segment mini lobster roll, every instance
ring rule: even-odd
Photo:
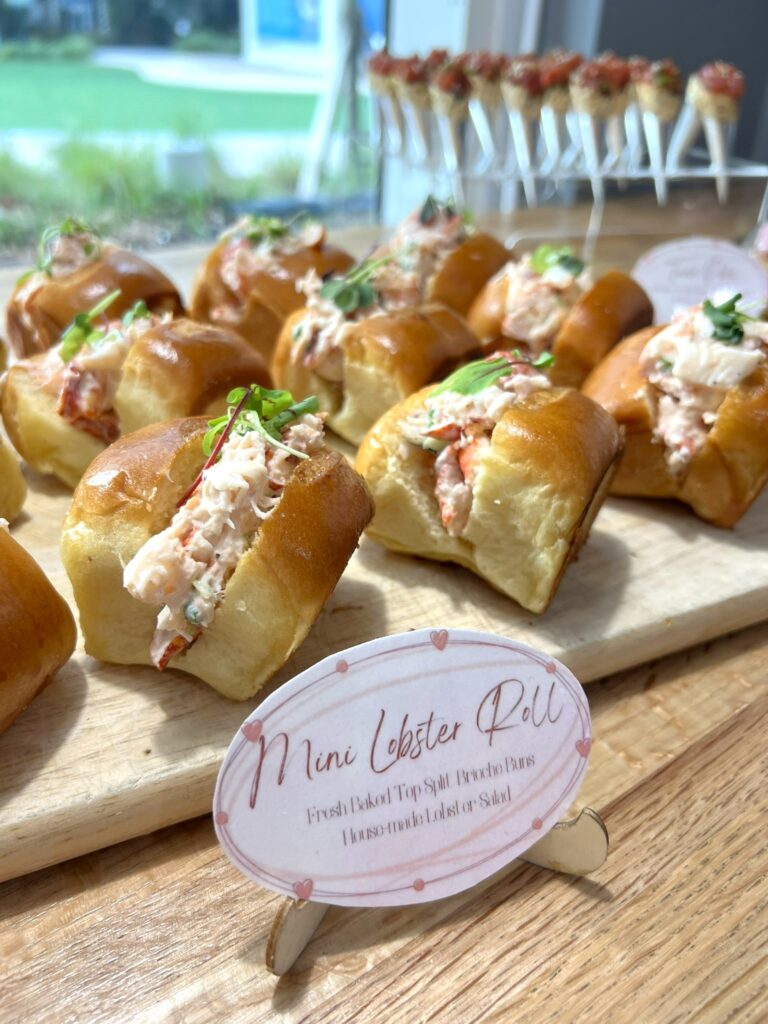
[[[643,288],[630,277],[618,271],[610,271],[595,281],[589,268],[566,246],[541,245],[532,253],[510,261],[489,281],[471,308],[468,323],[486,351],[516,346],[535,360],[541,353],[551,353],[555,358],[549,375],[555,384],[579,388],[586,376],[622,337],[652,323],[653,308]]]
[[[278,342],[272,366],[274,381],[300,397],[316,393],[322,410],[328,414],[328,424],[340,437],[357,444],[377,418],[393,405],[478,350],[478,342],[460,316],[440,303],[411,304],[416,298],[391,256],[363,263],[343,277],[321,282],[315,274],[303,282],[307,306],[288,320]]]
[[[67,218],[59,225],[46,229],[41,238],[36,266],[19,279],[6,309],[7,338],[16,356],[22,358],[48,349],[59,341],[61,334],[80,312],[95,305],[108,295],[118,292],[112,308],[113,315],[120,316],[141,300],[152,313],[178,315],[184,311],[181,300],[175,287],[161,271],[139,256],[102,239],[93,229],[77,218]]]
[[[428,196],[424,203],[398,226],[390,240],[374,252],[374,258],[389,257],[392,263],[387,270],[388,280],[414,305],[423,302],[440,302],[464,316],[485,284],[507,261],[509,254],[502,243],[489,234],[478,232],[470,222],[468,215],[462,215],[453,204]]]
[[[301,643],[336,584],[373,512],[366,486],[344,458],[325,446],[323,424],[314,397],[296,403],[289,393],[253,387],[233,390],[227,414],[218,419],[188,418],[145,428],[121,439],[94,461],[77,488],[63,531],[62,556],[74,590],[87,652],[108,662],[182,668],[234,700],[250,698]]]
[[[543,372],[552,358],[545,355],[532,363],[518,352],[501,352],[462,367],[437,386],[421,390],[394,407],[375,424],[359,449],[356,465],[372,492],[376,511],[368,533],[391,550],[463,565],[532,612],[543,612],[551,602],[566,566],[584,541],[603,500],[621,450],[621,435],[614,421],[599,406],[575,390],[555,387]]]
[[[303,305],[303,296],[297,288],[297,283],[312,271],[321,277],[345,271],[355,263],[351,255],[327,243],[325,229],[322,224],[311,222],[300,225],[295,221],[286,221],[273,217],[246,216],[223,234],[200,269],[193,287],[190,305],[192,318],[235,330],[269,362],[280,331],[287,317]]]
[[[34,469],[54,474],[73,488],[92,459],[118,436],[148,424],[187,415],[223,412],[231,387],[255,380],[265,385],[271,381],[264,361],[235,332],[151,312],[141,300],[118,319],[112,314],[120,295],[116,290],[87,312],[79,313],[57,344],[47,351],[15,363],[5,376],[0,403],[4,425],[15,448]]]
[[[698,516],[720,527],[733,526],[749,507],[768,480],[768,323],[752,319],[738,308],[738,294],[718,305],[709,300],[675,314],[668,325],[640,331],[623,341],[587,379],[583,391],[610,412],[627,432],[625,450],[613,484],[614,494],[676,499],[689,505]]]

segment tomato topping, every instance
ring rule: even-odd
[[[393,74],[398,61],[384,49],[383,49],[372,54],[368,61],[368,69],[375,74],[384,76]]]
[[[540,67],[541,84],[543,89],[566,86],[572,73],[583,61],[581,54],[560,49],[555,49],[544,55],[541,60]]]
[[[735,100],[741,99],[745,90],[745,82],[743,74],[732,65],[722,61],[717,61],[701,67],[697,74],[703,86],[710,92],[728,96]]]
[[[604,95],[611,95],[622,91],[629,82],[629,67],[627,62],[611,54],[604,54],[595,60],[583,63],[574,73],[573,80],[578,86],[598,92]]]
[[[646,70],[641,80],[673,94],[678,95],[682,93],[682,78],[680,70],[673,60],[666,58],[652,63]]]
[[[435,86],[442,91],[450,94],[459,99],[463,98],[469,93],[471,86],[468,78],[463,69],[456,61],[452,61],[441,69],[436,75],[434,79]]]
[[[449,56],[447,49],[432,49],[423,62],[431,78],[438,69],[448,62]]]
[[[417,56],[416,55],[399,60],[394,73],[407,84],[426,84],[428,80],[428,70],[426,64]]]
[[[542,83],[538,58],[534,55],[526,54],[511,59],[507,65],[504,75],[506,81],[526,89],[530,95],[539,95],[542,91]]]
[[[629,68],[630,78],[631,82],[646,81],[645,76],[650,66],[651,62],[645,57],[635,55],[630,57],[627,62]]]
[[[488,81],[498,81],[506,63],[506,58],[502,55],[495,55],[485,51],[479,51],[468,54],[463,69],[469,74],[474,74]]]

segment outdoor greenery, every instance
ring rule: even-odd
[[[161,245],[179,239],[210,237],[224,227],[242,208],[266,196],[292,193],[299,170],[299,158],[284,155],[267,164],[260,175],[244,178],[231,178],[220,166],[213,151],[208,152],[210,183],[204,194],[184,192],[163,183],[157,171],[154,154],[148,147],[118,150],[72,139],[58,148],[55,168],[48,172],[28,167],[0,150],[0,253],[21,249],[32,250],[43,227],[71,213],[80,215],[103,231],[139,245]]]
[[[47,129],[71,133],[107,131],[174,131],[181,120],[193,118],[198,135],[209,135],[217,131],[247,132],[308,131],[317,99],[313,95],[236,92],[175,86],[146,82],[130,71],[71,61],[38,62],[9,60],[0,63],[0,131]]]
[[[48,40],[35,38],[23,40],[14,40],[0,44],[0,61],[81,61],[87,59],[93,51],[93,41],[86,35],[71,35],[60,39]]]
[[[192,31],[187,35],[176,39],[173,44],[174,50],[193,53],[215,53],[233,55],[239,55],[241,50],[240,35],[218,32],[213,30],[201,29]]]

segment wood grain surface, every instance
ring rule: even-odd
[[[433,625],[480,629],[512,635],[560,657],[584,682],[768,618],[768,560],[755,557],[768,546],[768,493],[731,532],[704,525],[683,508],[661,503],[613,500],[601,511],[589,542],[566,576],[552,607],[542,617],[531,616],[464,569],[396,555],[365,539],[305,643],[270,685],[276,685],[329,654],[377,636]],[[0,879],[4,879],[201,814],[209,807],[216,773],[233,732],[266,692],[244,705],[227,701],[202,683],[178,672],[157,673],[149,668],[109,666],[84,656],[82,649],[0,742]],[[29,473],[30,494],[14,535],[35,556],[69,602],[72,595],[58,553],[60,526],[69,504],[69,491],[52,479]],[[626,235],[622,247],[609,235],[613,261],[627,269],[648,243],[648,235]],[[164,261],[164,268],[185,288],[203,252],[192,250]],[[363,252],[374,235],[364,230],[339,236],[340,243]],[[0,288],[8,285],[7,275],[0,275]]]
[[[4,961],[0,1022],[200,1022],[313,1024],[508,1021],[588,1021],[592,1024],[761,1021],[768,1015],[765,968],[768,853],[764,837],[768,680],[764,659],[768,630],[765,625],[597,683],[590,689],[595,743],[579,805],[589,804],[604,813],[612,838],[606,864],[590,879],[569,879],[531,866],[513,865],[472,890],[438,903],[400,909],[356,910],[332,908],[292,973],[277,981],[263,967],[266,940],[277,897],[247,882],[217,848],[208,818],[167,829],[0,886],[0,949]]]

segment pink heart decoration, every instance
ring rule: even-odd
[[[549,662],[545,664],[545,669],[548,673],[552,674],[556,673],[556,666],[554,662]]]
[[[294,883],[293,889],[298,898],[302,900],[309,900],[313,890],[313,880],[308,878],[303,881]]]
[[[430,634],[430,639],[434,646],[440,651],[444,650],[448,641],[448,631],[444,629],[436,631],[432,631]]]
[[[246,723],[242,726],[242,733],[249,742],[257,742],[261,736],[263,725],[260,720],[257,719]]]
[[[336,665],[336,671],[340,673],[347,673],[349,666],[347,661],[342,659],[342,660],[338,661]]]
[[[581,757],[586,758],[588,757],[590,752],[592,742],[590,737],[576,741],[575,747]]]
[[[532,828],[537,831],[541,829],[543,825],[543,821],[539,818],[535,818],[532,822]]]
[[[227,824],[229,820],[228,814],[224,811],[220,811],[215,814],[215,819],[216,824],[223,825]]]
[[[415,891],[420,892],[425,888],[425,884],[424,879],[418,878],[413,882],[413,887]]]

